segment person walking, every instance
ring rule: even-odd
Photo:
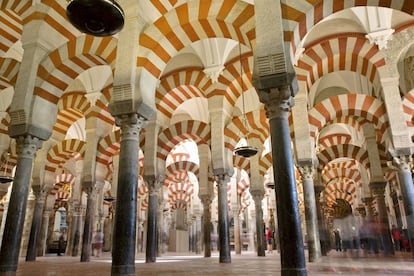
[[[266,241],[267,245],[268,253],[273,253],[273,235],[271,229],[268,227],[266,227]]]
[[[340,232],[339,234],[339,229],[335,229],[337,230],[334,230],[335,241],[335,245],[336,251],[342,251],[341,241]]]

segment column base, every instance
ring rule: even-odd
[[[222,257],[224,258],[220,257],[219,262],[220,263],[231,263],[231,258],[229,257]]]
[[[298,269],[293,268],[287,269],[288,268],[284,269],[282,267],[281,274],[281,275],[286,276],[305,276],[307,275],[307,271],[306,268],[301,268],[303,269],[297,268]]]
[[[111,276],[135,276],[135,265],[112,265],[111,274]]]
[[[1,265],[0,268],[0,275],[3,276],[15,276],[16,274],[17,269],[17,265]]]

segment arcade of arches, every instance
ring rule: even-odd
[[[125,27],[117,34],[106,38],[82,34],[68,22],[65,12],[67,0],[1,0],[0,5],[0,146],[1,157],[0,212],[1,228],[0,272],[16,272],[19,256],[31,261],[56,249],[60,234],[64,234],[66,255],[79,256],[82,262],[89,262],[96,232],[104,233],[103,251],[112,253],[112,275],[134,275],[135,252],[144,252],[146,262],[156,262],[156,258],[166,252],[194,252],[209,258],[212,251],[219,251],[219,263],[231,263],[231,250],[239,254],[244,250],[256,251],[258,256],[266,255],[265,227],[269,225],[275,233],[274,246],[280,249],[282,270],[306,274],[306,262],[316,262],[328,254],[333,242],[333,230],[338,228],[346,235],[345,219],[356,237],[367,222],[375,222],[382,231],[376,234],[384,254],[394,255],[391,225],[398,227],[407,241],[414,238],[414,189],[411,177],[414,127],[414,6],[412,0],[375,1],[281,0],[118,0],[125,12]],[[234,149],[245,144],[258,148],[258,153],[250,158],[234,155]]]

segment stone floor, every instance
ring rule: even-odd
[[[213,252],[211,259],[196,255],[180,255],[167,253],[157,259],[157,263],[146,264],[144,255],[139,253],[136,257],[136,275],[186,275],[218,275],[281,275],[280,257],[279,253],[275,252],[264,257],[257,257],[254,252],[243,251],[241,255],[236,255],[232,252],[232,264],[219,264],[218,259],[218,252]],[[380,255],[369,254],[356,256],[349,253],[331,251],[326,257],[322,257],[320,262],[306,264],[308,275],[334,275],[338,274],[345,275],[414,275],[414,261],[411,253],[398,252],[395,256],[385,257]],[[35,262],[26,262],[23,257],[19,263],[16,275],[27,276],[64,276],[69,275],[92,276],[101,276],[110,275],[111,269],[111,257],[109,253],[104,253],[100,258],[92,257],[89,263],[80,263],[80,257],[57,256],[53,255],[37,258]]]

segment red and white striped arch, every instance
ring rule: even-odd
[[[273,153],[269,152],[260,158],[259,165],[259,166],[260,173],[263,177],[273,165],[272,162],[272,154]]]
[[[23,18],[20,16],[31,7],[31,1],[17,1],[2,1],[0,4],[0,31],[1,29],[0,38],[0,56],[3,56],[20,39],[23,32]]]
[[[181,104],[187,100],[198,97],[205,98],[203,91],[205,91],[207,87],[211,85],[211,80],[199,69],[190,68],[190,69],[181,70],[165,76],[161,79],[159,87],[156,91],[155,97],[155,101],[157,109],[163,116],[170,118],[174,112]]]
[[[336,199],[343,199],[347,201],[350,205],[353,205],[353,201],[356,196],[356,186],[355,182],[351,179],[347,178],[336,178],[331,180],[327,185],[324,191],[326,200],[327,200],[327,205],[330,206],[334,205],[336,201]]]
[[[360,171],[355,167],[351,168],[345,167],[337,167],[331,168],[333,167],[329,168],[329,169],[325,168],[325,173],[321,176],[322,180],[322,184],[327,185],[332,179],[341,178],[345,178],[352,179],[358,187],[361,187],[362,183],[361,184],[361,179],[362,177]]]
[[[306,81],[308,90],[319,79],[326,74],[337,71],[350,71],[359,73],[367,78],[374,84],[379,84],[378,68],[385,65],[385,55],[380,51],[376,45],[369,44],[364,36],[352,36],[346,33],[346,35],[325,40],[306,49],[303,55],[298,62],[296,69],[297,75],[299,81]]]
[[[324,136],[319,138],[318,144],[320,148],[320,150],[330,147],[334,145],[341,144],[349,144],[352,140],[352,136],[349,134],[340,133],[336,134],[332,134]]]
[[[319,160],[318,171],[322,171],[328,163],[340,158],[347,158],[354,159],[362,165],[369,171],[370,165],[367,150],[355,145],[349,144],[339,144],[341,145],[336,145],[325,149],[317,154],[318,160]]]
[[[248,52],[234,59],[229,61],[225,66],[225,68],[218,78],[218,82],[224,88],[220,89],[217,89],[217,83],[206,90],[206,95],[210,97],[218,95],[224,96],[229,105],[234,106],[236,103],[238,98],[252,87],[252,76],[250,68],[253,68],[253,59],[252,52]]]
[[[83,157],[85,150],[85,142],[75,139],[67,139],[69,140],[64,140],[58,143],[51,148],[48,153],[47,156],[48,165],[45,166],[45,170],[51,172],[55,172],[59,166],[60,166],[75,155],[78,154]]]
[[[83,35],[67,43],[50,53],[40,64],[37,73],[36,86],[34,90],[34,94],[47,101],[56,104],[69,84],[85,71],[93,67],[101,65],[110,65],[113,71],[115,65],[116,51],[116,39],[112,37],[101,38]]]
[[[340,95],[331,97],[314,106],[310,111],[309,109],[308,117],[310,125],[310,136],[316,139],[321,129],[329,122],[337,118],[344,117],[353,117],[358,118],[358,121],[365,120],[373,123],[374,126],[377,131],[379,139],[378,143],[381,143],[385,133],[389,130],[388,118],[384,104],[376,98],[370,96],[358,94],[347,94],[345,95]]]
[[[240,157],[235,155],[232,156],[233,162],[233,167],[238,168],[236,169],[244,170],[249,176],[250,174],[250,160],[247,158]]]
[[[294,5],[290,5],[286,3],[282,3],[282,16],[284,20],[284,25],[288,27],[284,32],[284,40],[291,43],[293,53],[295,52],[310,29],[325,18],[341,10],[358,6],[376,6],[389,8],[402,11],[411,15],[413,15],[414,9],[414,4],[412,0],[402,0],[398,1],[386,0],[387,1],[381,0],[364,1],[356,0],[322,0],[320,1],[302,1],[298,3],[298,1],[293,1]]]
[[[113,132],[112,132],[100,140],[98,144],[96,160],[98,160],[96,161],[105,165],[109,164],[113,156],[119,153],[120,145],[120,138],[121,134],[119,129]]]
[[[405,117],[407,126],[409,127],[413,127],[414,125],[414,89],[413,89],[407,93],[404,98],[402,102],[403,106],[403,110]]]
[[[158,79],[170,59],[174,56],[182,49],[194,42],[203,39],[213,37],[220,37],[232,39],[247,45],[255,38],[254,6],[243,1],[226,0],[222,1],[191,1],[184,3],[176,8],[167,12],[146,29],[140,36],[139,41],[139,54],[137,61],[138,71],[145,70],[156,79]],[[143,76],[147,74],[140,74]]]
[[[191,172],[197,176],[198,176],[199,168],[199,167],[196,163],[189,161],[179,161],[181,162],[176,162],[169,165],[166,169],[166,175],[174,174],[177,171],[182,171]]]
[[[6,88],[15,84],[17,77],[18,72],[20,68],[20,62],[10,58],[0,58],[0,91]],[[1,31],[1,26],[0,29]]]
[[[237,192],[240,197],[243,193],[245,193],[245,192],[250,186],[250,182],[245,178],[242,179],[242,180],[237,183]]]
[[[211,135],[210,130],[210,126],[204,122],[196,121],[182,121],[170,126],[159,134],[158,143],[159,148],[156,156],[162,160],[166,160],[168,155],[174,146],[187,139],[192,139],[195,143],[200,144],[210,144]]]

